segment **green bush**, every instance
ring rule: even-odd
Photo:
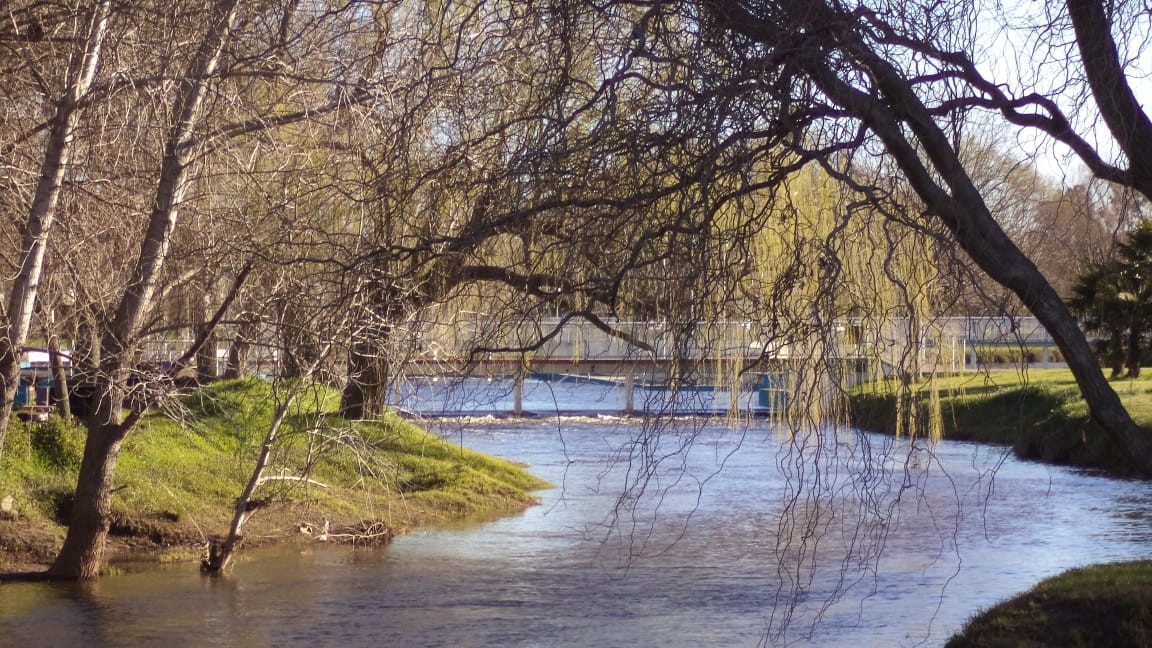
[[[43,422],[30,422],[26,424],[28,442],[35,459],[47,467],[58,470],[69,471],[78,469],[83,455],[85,436],[83,429],[66,421],[59,417],[54,416]]]

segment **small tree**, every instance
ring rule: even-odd
[[[1119,269],[1115,262],[1093,264],[1078,276],[1072,290],[1072,296],[1069,300],[1069,308],[1079,317],[1085,331],[1097,335],[1096,350],[1101,359],[1111,370],[1111,378],[1121,376],[1125,365],[1124,338],[1125,323],[1129,320],[1128,303],[1120,298]]]
[[[1126,368],[1128,377],[1139,377],[1143,351],[1143,339],[1152,328],[1152,221],[1143,221],[1117,247],[1115,259],[1093,265],[1077,277],[1069,307],[1079,318],[1086,331],[1103,336],[1097,344],[1097,352],[1110,368],[1112,377],[1118,377]]]

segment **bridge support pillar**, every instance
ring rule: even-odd
[[[524,378],[523,372],[518,372],[514,379],[513,392],[513,414],[520,417],[523,413],[523,400]]]
[[[624,391],[624,410],[626,414],[631,414],[635,412],[634,403],[634,395],[635,379],[633,371],[630,368],[623,383]]]

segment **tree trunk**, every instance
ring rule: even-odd
[[[202,384],[207,384],[219,378],[219,368],[217,354],[218,337],[215,332],[215,326],[210,330],[204,330],[211,324],[199,324],[198,328],[197,337],[204,336],[205,342],[200,347],[196,354],[196,367],[197,383]]]
[[[1127,358],[1126,362],[1129,378],[1138,378],[1140,374],[1142,357],[1141,338],[1141,332],[1138,326],[1134,325],[1129,330],[1127,350]]]
[[[314,334],[295,305],[289,303],[284,305],[279,322],[280,352],[280,376],[284,378],[298,378],[304,376],[308,369],[319,357],[319,349],[314,339]]]
[[[277,409],[268,429],[257,460],[244,491],[236,501],[229,533],[221,543],[213,543],[208,559],[202,564],[202,571],[212,574],[217,574],[227,571],[235,552],[239,547],[243,538],[242,531],[244,524],[249,518],[256,490],[264,482],[264,473],[270,461],[279,431],[293,401],[304,383],[299,380]]]
[[[226,379],[235,379],[245,375],[251,344],[239,333],[229,345],[228,356],[223,377]]]
[[[198,341],[202,340],[195,352],[196,379],[198,384],[208,384],[220,378],[220,370],[217,352],[218,346],[217,324],[214,320],[212,303],[215,298],[215,281],[208,281],[204,286],[200,306],[197,310],[196,317],[197,321],[194,338]]]
[[[1107,341],[1107,356],[1112,379],[1118,378],[1122,375],[1124,367],[1124,349],[1123,336],[1121,331],[1113,328]]]
[[[228,358],[225,370],[224,377],[228,379],[238,378],[246,374],[253,339],[255,339],[258,333],[257,327],[259,323],[259,318],[251,313],[244,313],[239,318],[240,322],[237,332],[229,346]]]
[[[64,363],[64,358],[59,345],[59,337],[49,332],[47,340],[47,347],[49,355],[49,362],[53,380],[52,387],[51,399],[56,408],[59,415],[66,419],[71,418],[70,395],[68,383],[68,373]]]
[[[398,294],[390,282],[383,278],[375,277],[366,281],[358,290],[358,296],[362,301],[354,312],[358,324],[353,330],[348,351],[347,376],[341,399],[341,414],[347,419],[374,419],[382,415],[385,410],[390,377],[389,373],[390,347],[394,330],[393,322],[398,310]]]
[[[1152,201],[1152,121],[1145,112],[1146,102],[1136,95],[1126,76],[1126,62],[1121,59],[1113,34],[1115,25],[1110,14],[1121,10],[1099,0],[1067,0],[1066,4],[1076,37],[1076,45],[1080,52],[1084,77],[1088,83],[1101,117],[1116,143],[1129,159],[1128,184]]]
[[[381,350],[382,344],[380,340],[364,340],[350,346],[348,362],[348,379],[342,392],[341,405],[341,414],[347,419],[374,419],[382,415],[385,409],[389,379],[388,359]]]
[[[47,574],[53,579],[90,580],[98,578],[111,519],[114,473],[126,429],[119,425],[89,427],[65,543]]]

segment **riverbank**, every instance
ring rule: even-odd
[[[393,415],[378,421],[349,422],[333,414],[339,394],[317,386],[294,404],[274,457],[272,475],[252,503],[258,508],[244,529],[248,546],[278,542],[313,541],[327,529],[327,540],[382,542],[414,528],[470,517],[520,511],[537,501],[531,491],[548,486],[518,465],[453,445]],[[157,560],[198,560],[208,538],[226,534],[236,500],[247,481],[272,416],[276,395],[269,383],[253,379],[215,383],[197,391],[162,412],[150,413],[125,443],[118,467],[113,519],[108,550],[111,558],[124,553],[153,555]],[[43,423],[23,422],[10,427],[0,472],[0,576],[44,571],[63,541],[84,439],[84,430],[56,419]],[[294,478],[309,465],[307,481]]]
[[[853,423],[862,429],[890,433],[907,430],[910,424],[923,432],[937,425],[944,438],[1009,445],[1023,459],[1097,470],[1119,477],[1131,477],[1139,472],[1111,443],[1090,417],[1069,370],[998,371],[941,378],[931,385],[925,380],[913,386],[911,407],[900,407],[891,383],[867,386],[850,395]],[[1152,643],[1152,560],[1114,564],[1090,565],[1045,580],[1026,592],[975,615],[947,645],[951,648],[974,646],[1122,645],[1140,646]],[[1152,430],[1152,377],[1116,381],[1113,385],[1136,422],[1146,430]]]
[[[850,413],[854,426],[865,430],[887,433],[907,430],[912,425],[923,434],[937,425],[944,438],[1007,445],[1022,459],[1103,471],[1112,476],[1129,478],[1138,474],[1136,467],[1116,449],[1101,429],[1091,419],[1070,371],[1066,369],[1031,369],[1024,373],[1014,370],[975,372],[920,381],[911,386],[910,407],[899,404],[893,383],[879,383],[863,386],[849,395]],[[1113,385],[1136,422],[1152,435],[1152,376],[1136,379],[1116,380]]]
[[[1074,569],[1043,581],[1032,589],[973,617],[961,632],[950,639],[946,648],[966,648],[1048,646],[1152,646],[1152,561],[1139,561]]]

